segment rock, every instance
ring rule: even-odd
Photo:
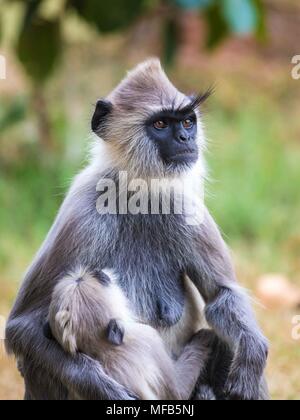
[[[267,274],[259,278],[258,282],[257,291],[257,295],[259,299],[266,307],[271,308],[292,308],[296,307],[300,305],[300,289],[292,284],[288,278],[281,274]]]

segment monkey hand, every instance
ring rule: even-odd
[[[261,337],[256,340],[247,338],[241,338],[240,345],[237,354],[233,362],[225,387],[225,394],[228,400],[260,400],[260,391],[263,378],[263,374],[266,364],[268,353],[268,347],[265,339]]]
[[[203,329],[201,330],[200,330],[192,337],[191,342],[198,342],[200,346],[201,346],[206,349],[210,353],[212,349],[213,344],[216,339],[216,334],[211,330],[207,329]]]
[[[82,353],[78,353],[73,359],[73,364],[66,364],[66,369],[62,378],[62,381],[69,391],[78,396],[80,400],[103,400],[107,399],[112,400],[136,400],[139,398],[126,389],[107,375],[104,371],[100,363],[92,358]],[[47,323],[44,327],[44,335],[49,334],[47,339],[59,346],[52,334],[49,324]]]
[[[82,399],[85,400],[136,400],[139,398],[126,389],[121,385],[105,374],[100,363],[89,357],[83,354],[79,354],[78,357],[80,360],[80,368],[75,371],[71,370],[67,373],[67,378],[68,388]]]
[[[100,363],[88,356],[80,352],[76,357],[78,358],[77,363],[71,367],[66,372],[66,376],[65,380],[68,384],[67,388],[70,390],[82,400],[104,400],[106,395],[111,397],[111,399],[120,400],[137,400],[138,398],[119,384],[108,377],[104,383],[104,373]],[[49,341],[54,342],[58,345],[52,333],[49,322],[46,322],[43,328],[43,334]]]

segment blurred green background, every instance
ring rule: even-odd
[[[49,229],[72,178],[84,165],[91,135],[89,126],[94,104],[98,98],[106,95],[130,67],[149,56],[158,55],[163,60],[172,79],[183,91],[200,91],[213,84],[217,90],[203,114],[208,140],[207,157],[211,176],[207,186],[207,204],[216,218],[232,248],[240,280],[263,305],[255,305],[260,321],[271,342],[271,352],[268,374],[272,397],[280,399],[300,399],[300,342],[292,339],[292,319],[300,310],[300,134],[300,82],[292,78],[292,57],[300,52],[300,5],[298,0],[112,0],[108,3],[101,0],[0,0],[0,54],[6,58],[6,79],[0,81],[0,315],[7,316],[23,274]],[[22,384],[12,361],[5,357],[0,347],[0,399],[22,398]],[[270,304],[270,291],[266,290],[266,284],[279,291]]]

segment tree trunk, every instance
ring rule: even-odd
[[[44,154],[50,153],[52,154],[55,150],[55,144],[52,131],[51,122],[48,110],[47,101],[45,97],[45,93],[41,87],[35,87],[33,91],[33,109],[36,115],[38,128],[39,140],[42,151]]]

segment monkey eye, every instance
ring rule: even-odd
[[[166,129],[168,126],[168,125],[165,121],[161,120],[159,120],[155,122],[154,123],[153,125],[155,129],[160,130]]]
[[[182,122],[183,127],[186,129],[191,129],[194,125],[194,121],[190,118],[187,119]]]

